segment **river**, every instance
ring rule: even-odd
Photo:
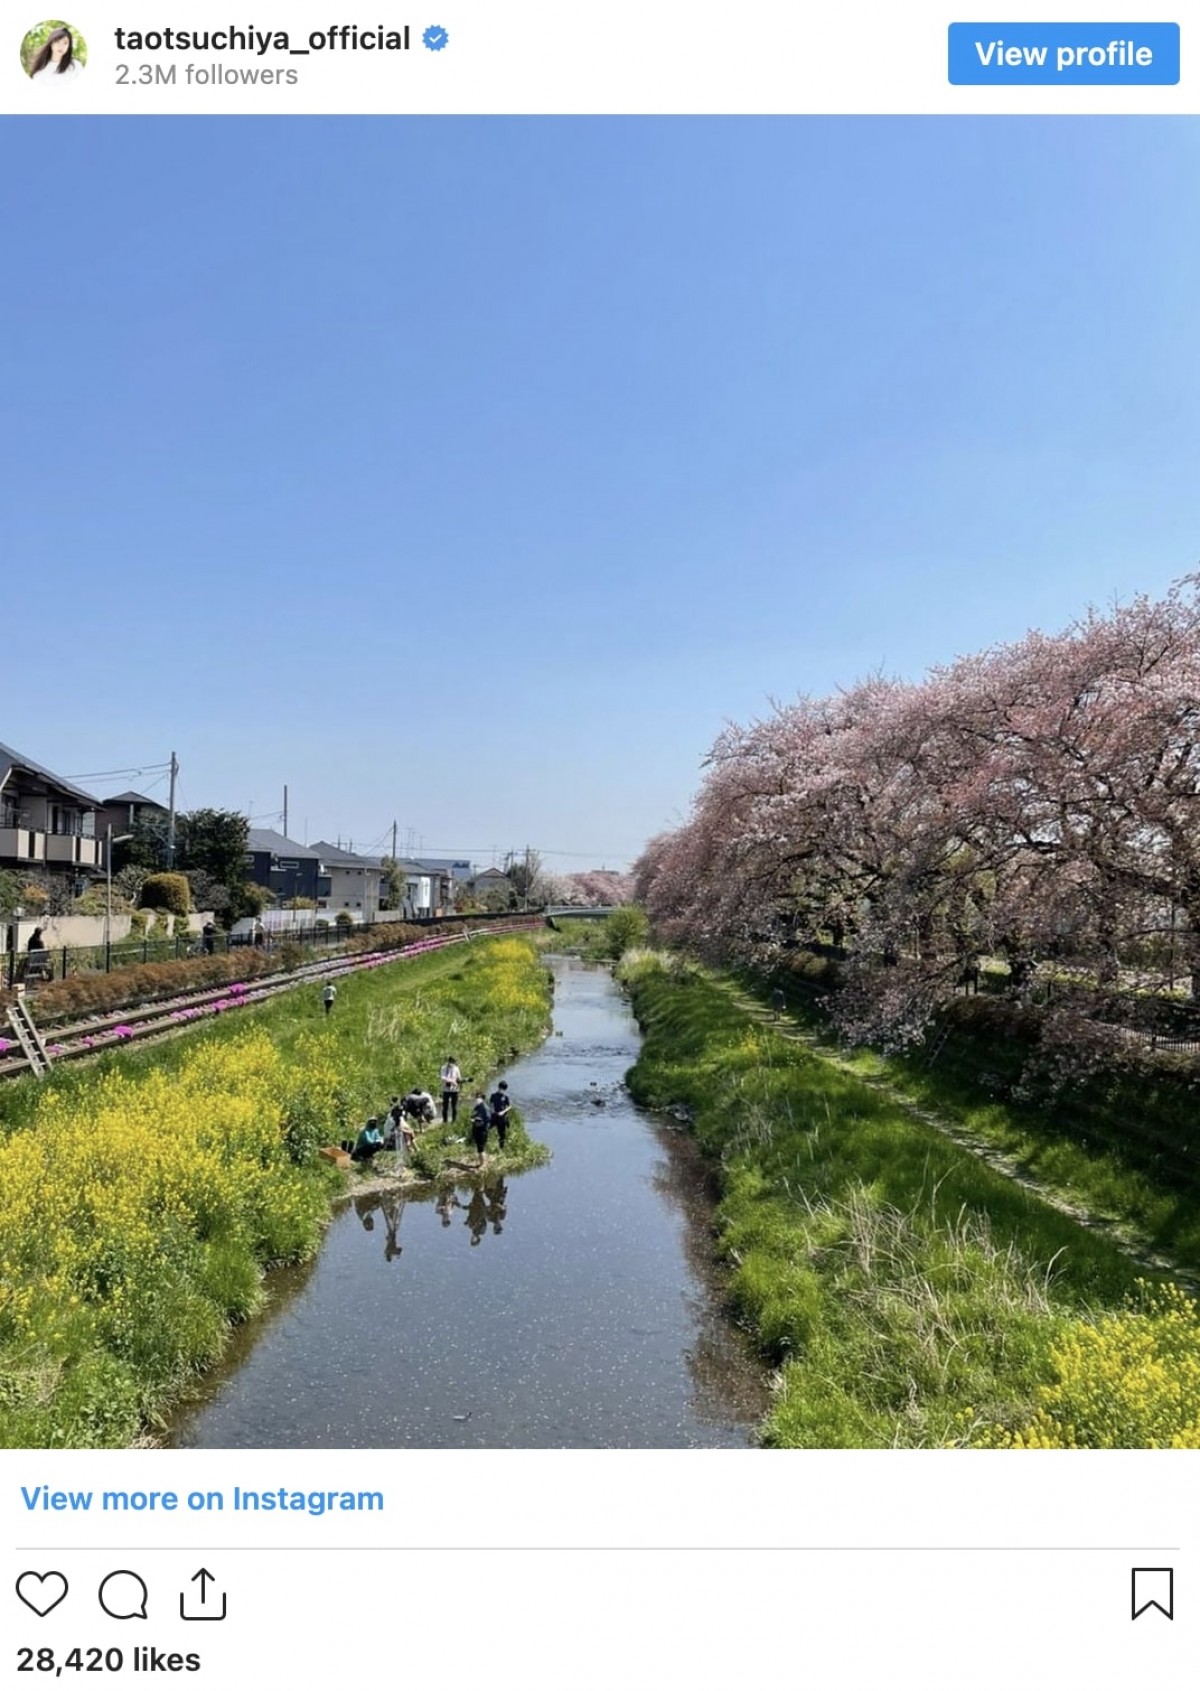
[[[767,1405],[763,1372],[723,1313],[711,1253],[711,1197],[706,1170],[689,1134],[634,1106],[622,1082],[639,1049],[640,1032],[608,970],[567,958],[552,958],[556,987],[552,1034],[540,1049],[507,1070],[510,1089],[532,1135],[552,1148],[550,1164],[494,1185],[405,1200],[395,1194],[363,1195],[342,1206],[313,1265],[271,1276],[268,1312],[239,1329],[224,1361],[174,1419],[169,1441],[181,1447],[631,1447],[745,1446]]]

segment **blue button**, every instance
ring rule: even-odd
[[[958,85],[991,85],[995,86],[1174,85],[1180,81],[1180,27],[1174,23],[956,23],[949,25],[949,82]]]

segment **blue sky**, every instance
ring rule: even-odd
[[[880,668],[903,675],[1141,589],[1156,592],[1200,562],[1200,249],[1195,237],[1200,130],[1197,120],[60,120],[5,120],[0,283],[5,677],[0,737],[68,776],[181,759],[183,803],[247,807],[268,821],[290,785],[292,834],[376,842],[395,819],[430,851],[540,846],[559,870],[620,862],[685,812],[705,752],[723,723]]]

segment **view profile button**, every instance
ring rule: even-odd
[[[951,84],[1004,86],[1177,85],[1180,79],[1180,29],[1177,23],[1014,23],[954,23],[949,26],[948,78]]]

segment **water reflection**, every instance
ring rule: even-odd
[[[302,1277],[302,1292],[265,1322],[251,1323],[230,1367],[208,1377],[205,1403],[179,1415],[173,1442],[214,1447],[649,1447],[746,1444],[765,1405],[763,1375],[721,1309],[721,1286],[712,1264],[712,1205],[707,1169],[688,1134],[670,1132],[635,1106],[621,1080],[640,1047],[638,1031],[607,973],[566,961],[557,964],[556,1037],[509,1072],[529,1125],[554,1154],[548,1165],[511,1180],[463,1177],[453,1189],[407,1196],[388,1190],[356,1194],[332,1225],[316,1266]],[[509,1228],[509,1203],[519,1185],[519,1223]]]
[[[456,1209],[464,1211],[464,1226],[470,1230],[470,1245],[477,1246],[490,1230],[495,1237],[501,1235],[508,1212],[509,1183],[502,1177],[464,1187],[447,1189],[437,1196],[434,1207],[443,1227],[451,1227]],[[428,1202],[423,1196],[412,1200],[398,1191],[386,1189],[355,1195],[351,1204],[365,1232],[374,1233],[377,1215],[382,1219],[385,1235],[384,1258],[390,1264],[404,1252],[399,1239],[399,1228],[408,1202]]]

